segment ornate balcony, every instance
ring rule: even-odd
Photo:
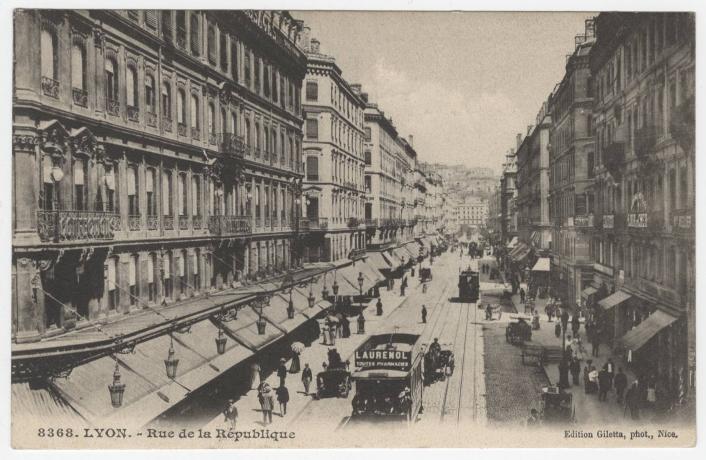
[[[53,79],[48,77],[42,77],[41,82],[42,94],[58,99],[59,85],[59,81]]]
[[[193,229],[201,229],[202,227],[202,216],[200,215],[196,215],[192,217],[192,225]]]
[[[72,97],[73,103],[79,106],[83,107],[87,107],[87,91],[83,89],[77,88],[72,88]]]
[[[189,225],[190,217],[186,215],[180,215],[178,220],[179,222],[179,229],[182,230],[187,230],[189,229]]]
[[[208,142],[209,144],[216,145],[218,142],[216,133],[209,132],[208,137]]]
[[[378,219],[365,219],[365,224],[367,228],[376,228],[379,226]]]
[[[156,127],[157,125],[157,117],[156,113],[150,112],[146,112],[145,115],[146,124],[152,127]]]
[[[351,217],[347,219],[347,226],[350,228],[355,228],[358,226],[359,220],[355,217]]]
[[[232,133],[221,133],[219,136],[219,148],[221,153],[232,156],[240,158],[244,157],[245,150],[245,146],[244,141],[242,136],[239,136]]]
[[[673,210],[671,214],[671,218],[672,228],[674,232],[681,233],[690,233],[694,231],[694,213],[693,209],[682,209],[680,210]]]
[[[116,100],[110,98],[106,98],[106,109],[107,113],[113,116],[119,116],[120,114],[120,102]]]
[[[328,218],[324,217],[308,217],[309,225],[310,230],[315,231],[326,231],[328,228]]]
[[[267,228],[271,228],[272,224],[272,221],[270,217],[268,216],[267,215],[264,219],[264,227]]]
[[[592,213],[587,215],[578,215],[574,216],[574,226],[576,227],[583,228],[594,227],[594,217]]]
[[[38,223],[38,233],[41,241],[46,242],[82,241],[99,240],[113,240],[115,231],[120,231],[122,227],[121,215],[110,212],[82,211],[37,211]]]
[[[178,134],[183,137],[186,137],[187,135],[188,129],[184,123],[180,123],[178,124],[177,125],[177,134]]]
[[[259,158],[261,155],[261,149],[259,147],[255,147],[253,150],[253,154],[255,158]]]
[[[134,106],[128,106],[130,105],[126,106],[127,116],[128,120],[136,122],[140,121],[139,120],[139,108]]]
[[[147,229],[150,230],[157,230],[159,227],[159,217],[156,215],[148,215],[147,218]]]
[[[616,180],[620,178],[624,166],[625,158],[625,152],[626,148],[624,142],[616,141],[606,146],[603,150],[603,163],[610,174]]]
[[[300,217],[298,220],[298,231],[301,232],[309,232],[310,230],[310,222],[308,218],[306,217]]]
[[[129,215],[128,218],[128,230],[133,231],[138,231],[142,229],[141,215],[137,214],[135,215]]]
[[[225,216],[219,215],[217,216],[209,216],[208,227],[209,232],[214,235],[248,235],[252,233],[252,229],[249,216]]]
[[[172,216],[163,216],[162,223],[163,221],[163,229],[166,230],[173,230],[174,228],[174,217]]]
[[[366,253],[365,249],[357,248],[351,250],[348,256],[350,260],[356,260],[365,257]]]
[[[616,217],[612,214],[607,214],[602,216],[602,227],[600,228],[607,229],[612,229],[616,226],[614,224],[615,218]]]
[[[191,127],[191,130],[190,130],[192,138],[198,140],[200,137],[200,132],[199,128],[193,127]]]
[[[166,132],[171,133],[173,129],[172,128],[172,119],[167,117],[163,117],[162,120],[162,128],[164,132]]]

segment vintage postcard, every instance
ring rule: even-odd
[[[695,13],[689,12],[466,12],[222,10],[79,10],[26,8],[13,10],[12,155],[11,233],[11,424],[12,447],[23,449],[429,447],[690,447],[696,443],[695,254]]]

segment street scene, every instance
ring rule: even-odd
[[[695,443],[696,385],[695,242],[695,20],[692,12],[498,13],[211,10],[20,10],[15,11],[12,150],[11,409],[14,448],[73,448],[143,447],[244,448],[307,447],[685,447]]]

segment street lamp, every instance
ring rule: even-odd
[[[179,359],[175,357],[175,351],[173,345],[173,336],[170,335],[170,347],[168,351],[168,356],[166,360],[164,360],[165,367],[167,376],[169,379],[175,379],[179,362]]]
[[[322,297],[325,301],[328,298],[329,294],[328,290],[326,286],[326,280],[328,272],[324,273],[324,279],[322,291]]]
[[[112,384],[108,385],[109,393],[110,393],[111,403],[114,408],[118,408],[122,406],[123,398],[124,393],[126,385],[123,383],[121,383],[121,375],[119,369],[119,365],[117,359],[116,359],[114,372],[113,376],[113,380]]]
[[[359,272],[359,275],[357,279],[359,287],[360,296],[361,310],[362,312],[363,306],[363,299],[362,290],[364,282],[364,278],[362,272]]]
[[[266,328],[266,322],[263,316],[263,311],[264,307],[268,305],[270,300],[268,295],[264,295],[252,301],[251,304],[258,312],[258,319],[256,322],[258,333],[258,335],[264,335]]]
[[[227,340],[227,338],[222,328],[220,326],[218,330],[218,335],[215,341],[217,349],[217,353],[221,355],[225,353],[225,348]]]

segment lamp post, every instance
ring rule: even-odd
[[[263,308],[269,304],[269,295],[264,295],[252,301],[251,304],[258,312],[258,319],[256,322],[258,333],[260,335],[264,335],[266,330],[266,322],[263,316]]]
[[[566,329],[568,325],[568,314],[565,308],[561,315],[562,333],[562,356],[560,366],[560,380],[559,384],[560,388],[567,388],[569,385],[569,368],[567,360],[566,345]]]
[[[217,353],[221,355],[225,353],[225,350],[227,339],[223,330],[220,326],[218,330],[218,335],[216,339],[215,340],[217,351]]]
[[[359,272],[359,275],[357,279],[359,285],[360,301],[361,306],[360,304],[361,312],[363,309],[363,299],[362,290],[364,282],[364,278],[362,272]]]
[[[116,359],[114,372],[113,376],[113,380],[112,384],[108,385],[109,393],[110,393],[111,403],[114,408],[118,408],[122,406],[123,398],[124,393],[126,385],[123,383],[121,383],[121,375],[119,369],[119,365],[117,359]]]
[[[295,312],[293,304],[293,300],[292,298],[294,286],[294,280],[292,276],[288,274],[284,278],[282,282],[282,287],[289,286],[289,298],[287,310],[287,314],[289,319],[293,319]]]
[[[337,271],[335,271],[334,274],[334,281],[332,287],[333,292],[334,296],[334,308],[338,307],[337,306],[337,297],[339,290],[339,286],[337,282]]]
[[[322,292],[322,297],[325,301],[329,296],[329,293],[327,288],[326,285],[326,280],[328,272],[324,273],[324,278]]]
[[[170,347],[168,351],[168,355],[166,360],[164,360],[165,368],[168,379],[175,379],[179,362],[179,359],[175,357],[175,351],[173,345],[173,338],[170,334]]]

